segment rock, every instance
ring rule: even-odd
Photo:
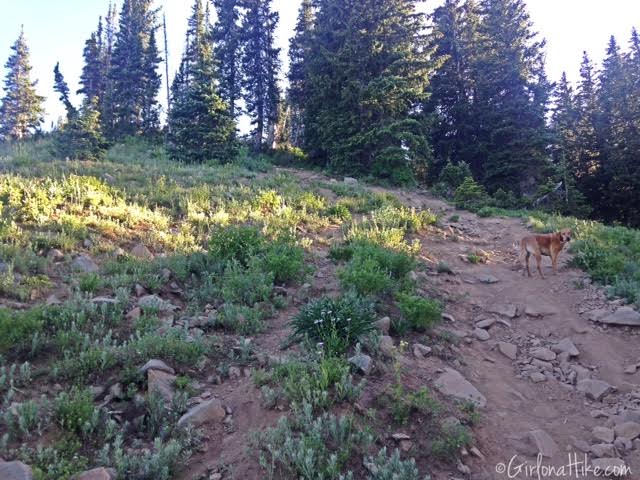
[[[602,443],[604,444],[595,444],[590,447],[590,451],[594,456],[598,458],[605,457],[613,457],[616,455],[615,448],[613,444],[608,444]]]
[[[615,426],[614,430],[617,437],[623,437],[628,439],[633,440],[637,437],[640,437],[640,423],[632,422],[625,422]]]
[[[604,381],[591,379],[585,379],[577,382],[577,390],[585,394],[587,398],[597,401],[601,401],[603,397],[604,397],[616,389]]]
[[[358,354],[348,359],[349,363],[355,366],[359,371],[365,375],[368,375],[371,371],[373,367],[373,361],[371,357],[365,354]]]
[[[496,314],[504,316],[508,318],[516,318],[518,311],[516,305],[512,304],[494,304],[487,307],[486,310],[487,312]]]
[[[612,443],[615,437],[615,433],[612,429],[605,427],[600,426],[596,426],[592,431],[592,433],[594,438],[601,441],[605,443]]]
[[[553,315],[558,311],[548,306],[536,305],[526,305],[524,311],[525,315],[536,318],[540,318]]]
[[[153,253],[143,244],[139,243],[132,248],[130,252],[130,255],[136,258],[143,260],[152,260],[154,257]]]
[[[609,476],[624,476],[628,473],[627,468],[628,468],[623,460],[616,458],[600,458],[598,459],[594,459],[590,462],[593,468],[592,472],[596,477]]]
[[[423,358],[431,354],[432,350],[431,348],[422,344],[418,343],[417,343],[413,345],[413,353],[416,358]]]
[[[148,391],[150,393],[154,392],[160,394],[167,404],[172,402],[174,394],[174,385],[176,378],[176,376],[160,370],[151,369],[147,371]]]
[[[549,434],[543,430],[539,429],[528,432],[528,436],[531,442],[536,446],[538,453],[545,457],[551,458],[557,452],[558,448],[557,444]]]
[[[471,454],[482,460],[485,460],[485,456],[484,455],[477,447],[473,446],[470,449]]]
[[[485,341],[489,340],[490,336],[490,334],[485,330],[481,328],[475,328],[473,333],[476,338],[481,341]]]
[[[457,470],[464,475],[468,476],[469,475],[471,474],[471,471],[469,467],[463,463],[458,459],[457,462]]]
[[[46,304],[47,306],[60,305],[62,304],[62,301],[61,301],[53,294],[46,299]]]
[[[113,305],[118,304],[118,300],[115,298],[106,297],[100,296],[102,297],[95,297],[91,300],[93,303],[100,304],[109,304]]]
[[[74,480],[114,480],[117,478],[117,474],[114,469],[101,467],[87,471],[78,475]]]
[[[530,374],[530,379],[531,379],[533,383],[538,383],[545,382],[547,379],[545,375],[539,372],[534,372]]]
[[[631,439],[623,437],[619,437],[615,439],[614,444],[615,448],[619,450],[620,451],[629,451],[633,449],[633,442]]]
[[[120,399],[124,398],[124,394],[121,383],[117,382],[110,387],[108,391],[112,398],[119,399]]]
[[[242,377],[242,373],[240,368],[235,366],[230,366],[228,372],[229,378],[232,380],[236,380]]]
[[[354,186],[358,184],[358,180],[354,178],[350,177],[344,177],[343,182],[346,185]]]
[[[223,421],[226,415],[226,411],[219,399],[211,399],[192,408],[180,418],[177,424],[178,427],[182,427],[189,424],[195,427],[198,427],[210,421]]]
[[[165,372],[173,375],[175,373],[174,369],[169,366],[161,360],[155,359],[150,359],[145,365],[138,369],[138,373],[145,374],[149,370],[157,370]]]
[[[379,347],[381,353],[386,357],[391,358],[395,356],[396,350],[393,340],[389,335],[385,335],[380,338]]]
[[[411,438],[410,436],[404,433],[402,433],[398,432],[400,433],[395,433],[391,435],[391,438],[395,440],[396,441],[406,440],[410,440]]]
[[[536,359],[532,359],[531,365],[533,365],[543,370],[544,371],[548,371],[553,372],[554,368],[552,363]]]
[[[72,270],[84,273],[95,273],[99,271],[98,265],[94,262],[92,258],[87,255],[78,255],[74,260],[72,264]]]
[[[624,306],[619,308],[613,313],[600,317],[595,321],[606,324],[615,325],[636,326],[640,326],[640,313],[628,306]]]
[[[591,448],[587,442],[583,440],[575,440],[573,443],[574,447],[578,450],[584,453],[590,453],[591,449]]]
[[[130,321],[135,321],[139,319],[141,317],[142,313],[142,309],[139,307],[135,307],[129,311],[125,316],[126,319]]]
[[[33,474],[31,468],[25,464],[19,461],[12,461],[10,462],[0,462],[0,479],[5,480],[33,480]]]
[[[551,361],[556,359],[556,354],[548,348],[544,347],[540,347],[532,349],[529,353],[532,357],[541,360],[547,361]]]
[[[636,365],[632,365],[625,368],[624,371],[625,374],[634,374],[637,372],[638,366]]]
[[[58,262],[64,260],[64,256],[63,252],[57,249],[51,249],[47,254],[46,258],[50,261],[54,262]]]
[[[147,292],[145,288],[141,285],[140,284],[136,284],[134,287],[135,294],[137,297],[141,297],[147,294]]]
[[[391,319],[387,316],[382,318],[375,322],[376,326],[384,335],[388,335],[390,330],[391,323]]]
[[[512,360],[516,360],[517,356],[517,346],[513,344],[505,342],[499,342],[498,344],[498,348],[501,353],[507,357]]]
[[[487,329],[493,325],[494,323],[495,325],[496,319],[494,318],[486,318],[488,319],[483,319],[476,322],[475,326],[476,328]]]
[[[455,323],[455,318],[450,314],[446,313],[442,313],[442,319],[449,321],[453,323]]]
[[[112,255],[115,258],[120,258],[125,256],[125,252],[122,248],[118,247],[117,248],[113,250]]]
[[[161,270],[161,274],[164,280],[167,281],[171,279],[172,275],[172,271],[166,267]]]
[[[457,371],[449,368],[446,368],[444,373],[437,378],[434,384],[437,389],[442,393],[446,395],[450,395],[459,399],[471,401],[479,407],[484,407],[486,404],[486,398],[468,381]]]
[[[574,364],[576,365],[570,365],[571,372],[572,371],[576,373],[576,382],[579,382],[586,379],[590,379],[591,377],[591,371],[581,365],[580,365]]]
[[[600,319],[609,314],[609,311],[604,309],[597,309],[585,313],[586,318],[591,321],[596,322],[598,322]]]
[[[500,280],[496,277],[492,275],[488,274],[481,274],[476,276],[476,277],[481,283],[490,284],[494,284],[499,282]]]
[[[565,338],[554,345],[551,348],[554,352],[560,354],[565,352],[570,356],[578,356],[580,353],[576,346],[574,344],[569,338]]]
[[[138,300],[138,306],[145,310],[145,309],[156,310],[162,312],[173,312],[179,308],[169,302],[162,299],[156,295],[145,295]]]

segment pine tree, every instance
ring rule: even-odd
[[[435,157],[429,173],[431,179],[437,178],[442,168],[451,160],[471,164],[477,157],[473,117],[474,77],[472,68],[475,55],[474,50],[479,42],[478,37],[478,25],[479,21],[477,4],[473,0],[469,0],[462,5],[459,0],[446,0],[444,5],[436,9],[432,17],[435,28],[436,63],[440,65],[431,79],[431,96],[427,105],[427,112],[435,112],[435,121],[431,131],[431,140]]]
[[[238,114],[237,104],[241,97],[242,90],[241,77],[241,40],[240,17],[240,0],[212,0],[216,13],[217,21],[213,29],[214,55],[218,64],[220,96],[229,106],[230,115],[235,119]]]
[[[280,97],[278,82],[278,74],[280,67],[279,53],[280,49],[274,46],[275,32],[279,19],[278,13],[273,11],[271,7],[272,0],[243,0],[246,11],[242,27],[242,36],[243,52],[242,63],[244,98],[248,115],[253,126],[253,149],[258,152],[263,150],[266,145],[270,148],[275,137],[275,131],[278,120]]]
[[[474,59],[475,95],[473,118],[476,123],[477,145],[477,158],[471,163],[472,171],[491,192],[499,188],[519,194],[532,193],[538,183],[546,175],[548,167],[546,149],[551,140],[545,118],[551,87],[544,72],[544,41],[538,41],[523,0],[482,0],[481,5],[482,20],[479,26],[478,58]]]
[[[73,117],[77,114],[77,110],[73,105],[70,100],[70,90],[60,70],[59,61],[54,68],[54,91],[60,94],[60,100],[63,104],[67,112],[67,118]]]
[[[120,16],[119,28],[116,34],[109,75],[112,82],[112,97],[115,135],[120,136],[146,134],[157,122],[157,96],[160,85],[160,77],[157,71],[160,61],[154,33],[156,29],[156,11],[151,8],[152,0],[124,0]]]
[[[0,140],[13,140],[22,141],[37,130],[44,119],[44,110],[42,105],[45,99],[37,94],[36,89],[37,81],[31,81],[31,72],[32,68],[30,64],[29,51],[23,29],[11,48],[13,52],[9,57],[5,65],[7,71],[4,88],[5,95],[0,106]]]
[[[305,60],[308,56],[310,37],[314,21],[314,13],[312,0],[303,0],[299,10],[294,36],[290,39],[289,56],[290,62],[288,76],[289,83],[288,96],[288,102],[291,110],[290,117],[290,128],[291,136],[290,140],[293,146],[301,146],[304,129],[304,112],[306,83]]]
[[[374,0],[356,1],[322,0],[317,2],[316,22],[311,37],[306,67],[307,80],[305,116],[304,121],[306,149],[312,161],[340,172],[355,174],[367,174],[390,179],[395,182],[412,181],[415,170],[424,171],[424,166],[431,155],[427,139],[427,126],[419,114],[419,107],[427,98],[428,80],[433,68],[429,58],[431,52],[427,44],[424,16],[416,11],[417,2],[409,0]]]
[[[76,93],[83,94],[91,101],[95,99],[100,99],[104,96],[105,76],[103,53],[101,46],[102,40],[102,18],[100,18],[98,30],[92,33],[85,43],[83,54],[84,60],[84,64],[80,79],[81,88]]]
[[[209,161],[225,163],[233,160],[237,154],[237,145],[235,137],[236,125],[228,110],[228,106],[219,95],[216,84],[216,72],[209,32],[209,22],[201,0],[195,0],[188,24],[187,43],[180,67],[172,86],[172,108],[169,115],[168,149],[172,158],[180,161],[201,163]]]

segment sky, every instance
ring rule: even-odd
[[[33,76],[39,80],[37,88],[39,93],[46,97],[46,128],[65,113],[53,88],[53,68],[58,61],[69,85],[75,92],[82,67],[82,53],[84,42],[96,28],[99,16],[106,13],[109,0],[0,0],[0,72],[4,79],[4,64],[10,53],[10,49],[23,24],[31,54]],[[546,41],[547,70],[550,80],[557,81],[564,70],[572,81],[577,79],[583,50],[587,51],[595,62],[599,63],[603,57],[610,36],[614,35],[622,46],[626,49],[633,25],[640,29],[640,0],[526,0],[535,28]],[[182,52],[187,19],[192,4],[192,0],[156,0],[156,4],[166,14],[169,40],[169,57],[170,77],[177,68]],[[300,0],[274,0],[273,5],[280,15],[277,40],[285,66],[288,43],[294,27]],[[424,5],[425,11],[432,11],[442,0],[427,0]],[[164,89],[160,95],[161,100],[167,96]],[[246,121],[241,129],[246,129]]]

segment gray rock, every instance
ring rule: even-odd
[[[528,434],[530,441],[536,446],[537,450],[542,456],[550,458],[558,451],[558,447],[556,443],[553,439],[548,433],[541,429],[537,429],[532,431]]]
[[[619,450],[620,451],[629,451],[633,449],[633,441],[630,439],[622,437],[619,437],[615,439],[614,444],[615,448]]]
[[[431,354],[432,350],[431,348],[422,344],[418,343],[417,343],[413,345],[413,353],[416,358],[423,358]]]
[[[354,186],[358,184],[358,180],[356,178],[350,177],[344,177],[343,182],[344,184]]]
[[[176,378],[176,376],[160,370],[151,369],[147,371],[148,391],[150,393],[159,393],[167,404],[172,402],[174,394],[174,385]]]
[[[150,260],[154,258],[153,253],[143,244],[139,243],[132,248],[130,252],[131,256],[143,260]]]
[[[487,312],[496,314],[504,316],[508,318],[516,318],[518,311],[517,306],[513,304],[495,304],[487,307],[486,310]]]
[[[547,361],[552,361],[556,359],[556,354],[548,348],[544,347],[539,347],[533,349],[529,352],[532,357],[540,360]]]
[[[539,372],[532,372],[530,375],[530,379],[531,379],[533,383],[538,383],[545,382],[547,379],[545,375]]]
[[[490,336],[490,334],[485,330],[481,328],[475,328],[473,333],[474,335],[478,340],[485,341],[489,340]]]
[[[173,312],[179,308],[169,302],[162,299],[156,295],[146,295],[139,298],[138,302],[138,306],[143,309],[148,309],[157,310],[161,312]]]
[[[593,473],[598,478],[603,476],[606,474],[608,476],[624,476],[627,466],[623,460],[618,458],[600,458],[591,460],[591,464],[593,468]]]
[[[236,380],[242,377],[242,373],[240,368],[235,366],[231,366],[233,367],[229,367],[228,374],[230,379],[232,380]]]
[[[376,326],[384,335],[388,335],[390,330],[391,323],[391,319],[387,316],[382,318],[375,322]]]
[[[533,365],[543,370],[544,371],[548,371],[553,372],[554,368],[552,363],[536,359],[533,359],[531,363]]]
[[[596,309],[585,313],[586,318],[591,321],[596,322],[598,322],[600,319],[609,314],[609,311],[605,309]]]
[[[640,436],[640,424],[638,423],[629,421],[617,425],[613,428],[617,437],[623,437],[632,440]]]
[[[437,378],[434,384],[437,389],[443,394],[452,396],[462,400],[474,402],[478,407],[484,407],[486,404],[486,398],[468,381],[457,371],[449,368],[446,368],[444,373]]]
[[[371,371],[373,367],[373,361],[371,357],[367,355],[363,354],[359,354],[352,357],[348,360],[351,364],[355,366],[359,371],[365,375],[368,375]]]
[[[74,480],[114,480],[117,478],[117,474],[114,469],[101,467],[87,471],[78,475]]]
[[[381,353],[386,357],[391,358],[395,356],[396,350],[393,340],[389,335],[385,335],[380,338],[379,347]]]
[[[615,457],[616,453],[614,445],[609,443],[603,443],[601,444],[595,444],[590,447],[590,451],[594,456],[598,458],[605,457]]]
[[[12,461],[10,462],[0,462],[0,479],[5,480],[33,480],[33,474],[31,468],[25,464],[19,461]]]
[[[499,342],[498,344],[498,348],[501,353],[507,357],[512,360],[516,360],[517,356],[517,346],[513,344],[505,342]]]
[[[613,325],[636,326],[640,326],[640,313],[628,306],[624,306],[619,308],[613,313],[599,317],[596,321],[601,323]]]
[[[579,351],[570,338],[565,338],[560,341],[551,347],[553,351],[559,354],[564,353],[568,354],[570,356],[577,356],[581,353]]]
[[[601,401],[604,397],[610,393],[615,390],[615,387],[603,381],[599,380],[590,379],[586,379],[578,382],[576,387],[578,391],[584,393],[586,397],[596,401]]]
[[[180,418],[177,424],[179,428],[189,424],[195,427],[197,427],[211,421],[223,421],[226,415],[226,411],[219,399],[211,399],[192,408]]]
[[[92,258],[87,255],[79,255],[73,260],[72,265],[72,270],[84,273],[95,273],[99,271],[98,265],[94,262]]]
[[[605,443],[612,443],[615,437],[615,433],[612,429],[605,427],[600,426],[596,426],[592,431],[593,437],[598,440]]]
[[[636,365],[630,365],[624,369],[624,373],[627,374],[634,374],[637,372],[638,368],[638,366]]]
[[[100,296],[102,297],[95,297],[91,300],[93,303],[100,304],[109,304],[114,305],[118,303],[118,300],[115,298],[106,297]]]
[[[174,369],[169,366],[161,360],[157,359],[151,359],[143,366],[137,371],[141,374],[145,374],[149,370],[157,370],[165,372],[173,375],[175,373]]]
[[[574,364],[569,367],[572,371],[576,373],[576,382],[579,382],[586,379],[590,379],[592,374],[590,370],[589,369],[577,364]]]
[[[590,453],[591,449],[590,445],[585,441],[583,440],[575,440],[573,444],[576,449],[584,453]]]
[[[494,318],[486,318],[488,319],[483,319],[476,322],[475,326],[476,328],[487,329],[496,323],[496,319]]]
[[[488,274],[481,274],[476,276],[476,277],[481,283],[490,284],[494,284],[499,282],[500,280],[496,277],[492,275]]]
[[[64,255],[62,251],[59,250],[54,248],[54,249],[49,250],[47,254],[47,258],[49,261],[56,262],[62,261],[64,259]],[[2,271],[1,267],[0,271]]]
[[[548,306],[538,305],[526,305],[524,311],[525,315],[536,318],[541,318],[547,316],[555,315],[558,311],[553,308]]]

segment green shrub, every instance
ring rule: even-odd
[[[265,331],[265,312],[258,306],[249,307],[244,305],[224,304],[221,314],[221,320],[225,328],[241,335],[254,335]]]
[[[355,290],[360,295],[379,295],[390,292],[394,283],[388,272],[377,262],[372,258],[356,257],[349,264],[338,272],[343,288]]]
[[[489,197],[483,186],[479,184],[471,177],[466,177],[463,182],[455,191],[453,199],[456,207],[472,211],[477,211],[482,207],[487,205],[489,201]]]
[[[472,436],[469,431],[464,425],[458,424],[451,424],[442,428],[440,433],[436,439],[432,442],[431,450],[434,455],[444,460],[452,461],[456,459],[460,450],[464,447],[468,447],[472,442]]]
[[[260,259],[254,258],[245,267],[236,261],[232,261],[227,264],[222,281],[222,296],[225,302],[245,305],[251,307],[259,302],[265,302],[269,300],[273,289],[274,274],[263,270]]]
[[[213,258],[222,263],[226,263],[230,261],[235,261],[244,266],[248,265],[249,260],[264,248],[264,238],[257,228],[250,226],[241,226],[235,225],[213,232],[209,245],[209,253]]]
[[[287,284],[295,280],[300,280],[305,270],[304,257],[304,252],[302,248],[294,244],[292,239],[280,239],[271,244],[266,250],[262,258],[262,266],[263,270],[272,274],[275,282],[278,284]]]
[[[32,340],[35,335],[41,333],[44,328],[44,321],[42,315],[42,309],[38,308],[33,309],[22,312],[17,312],[4,308],[0,308],[0,353],[5,353],[9,351],[18,353],[32,346]]]
[[[88,390],[82,390],[74,386],[69,393],[63,392],[58,395],[54,402],[54,418],[63,430],[85,438],[95,432],[99,426],[101,418],[101,411],[93,405],[93,394]]]
[[[439,302],[434,300],[420,297],[413,295],[399,294],[397,304],[404,318],[413,329],[419,331],[425,331],[430,329],[434,326],[441,320],[442,308]]]
[[[464,183],[467,178],[472,178],[472,174],[469,165],[464,162],[459,162],[455,165],[450,161],[448,161],[441,171],[437,181],[446,185],[450,188],[454,190]]]
[[[291,323],[293,331],[290,339],[295,342],[301,342],[308,340],[317,344],[322,344],[325,352],[330,356],[339,356],[345,353],[349,347],[354,346],[367,335],[375,330],[374,322],[376,318],[375,311],[371,302],[354,294],[346,294],[336,299],[323,297],[304,306],[294,318]]]
[[[330,207],[325,211],[325,215],[335,220],[342,222],[350,221],[352,218],[351,212],[345,204],[339,203]]]
[[[101,285],[101,277],[94,273],[89,273],[91,274],[86,274],[80,277],[79,282],[79,287],[80,291],[84,292],[93,293],[99,289]]]
[[[386,447],[383,447],[375,457],[369,457],[364,460],[364,464],[370,473],[367,480],[421,480],[419,472],[414,459],[402,460],[399,451],[396,449],[392,455],[388,457]],[[422,480],[430,480],[430,476],[425,476]]]

